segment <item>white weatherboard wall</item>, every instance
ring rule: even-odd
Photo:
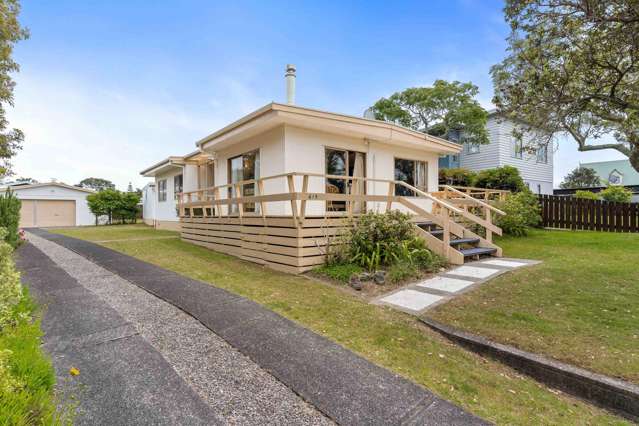
[[[144,223],[151,226],[155,225],[155,207],[157,200],[156,201],[155,183],[145,185],[142,191],[142,204],[143,210],[142,215]]]
[[[514,156],[514,139],[512,132],[515,127],[515,123],[509,120],[505,120],[493,115],[488,120],[487,127],[490,143],[479,147],[479,153],[469,153],[466,145],[460,156],[460,167],[476,171],[508,165],[516,167],[519,171],[524,181],[534,193],[553,194],[553,146],[548,147],[547,163],[537,162],[536,154],[524,152],[521,159]],[[531,135],[524,135],[524,147],[530,139]]]
[[[408,159],[424,161],[428,163],[428,181],[429,191],[437,191],[438,183],[438,154],[431,152],[403,148],[382,143],[294,127],[286,126],[284,142],[285,146],[285,172],[305,172],[321,174],[325,174],[326,167],[325,160],[325,148],[335,148],[366,153],[366,176],[372,178],[394,180],[394,158]],[[367,194],[388,195],[388,184],[369,182],[366,188]],[[325,203],[321,201],[308,201],[307,206],[307,215],[323,215]],[[309,192],[324,192],[325,184],[324,180],[320,178],[310,178],[309,183]],[[426,209],[430,209],[430,203],[422,199],[414,199],[415,203]],[[374,210],[384,208],[369,202],[367,208]],[[296,182],[296,191],[301,188],[301,177]],[[290,215],[290,205],[284,205],[286,213]],[[393,208],[404,210],[403,206],[393,205]]]
[[[95,217],[89,209],[86,198],[90,193],[84,191],[67,188],[55,185],[45,185],[36,187],[26,188],[12,187],[11,189],[20,200],[71,200],[75,201],[75,214],[76,226],[95,225]]]
[[[182,174],[182,169],[180,168],[161,174],[155,176],[155,207],[154,209],[156,224],[159,228],[176,229],[179,227],[179,220],[176,207],[178,206],[175,198],[174,183],[174,176]],[[159,201],[158,196],[158,182],[165,179],[167,180],[166,192],[167,196],[165,201]]]

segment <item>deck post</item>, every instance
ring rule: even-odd
[[[296,197],[291,196],[291,205],[292,213],[294,221],[299,229],[300,226],[297,209],[297,202]],[[294,175],[290,174],[286,176],[287,178],[289,192],[292,196],[295,193],[295,188]]]
[[[302,226],[304,221],[305,220],[307,199],[306,198],[308,194],[309,177],[306,173],[303,177],[302,188],[302,193],[304,197],[301,201],[300,206],[300,213],[299,217],[300,223]]]
[[[237,184],[235,185],[234,185],[236,197],[237,201],[238,200],[237,204],[238,208],[238,215],[241,219],[242,218],[243,214],[243,203],[241,199],[242,197],[242,186],[241,184]]]
[[[386,206],[386,212],[390,211],[392,206],[392,198],[394,195],[395,184],[391,181],[389,181],[389,187],[388,192],[387,194],[388,198]]]
[[[443,249],[445,258],[449,260],[450,242],[450,213],[446,207],[442,207],[441,210],[443,222]]]
[[[486,221],[490,224],[492,224],[492,216],[490,208],[484,207],[485,213],[485,217]],[[492,232],[489,228],[485,228],[486,230],[486,240],[487,240],[492,243]]]
[[[259,179],[256,185],[259,192],[259,195],[263,197],[264,195],[264,184],[262,179]],[[262,197],[262,201],[260,201],[260,207],[262,218],[266,218],[266,205]]]

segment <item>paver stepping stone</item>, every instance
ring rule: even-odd
[[[402,308],[418,311],[423,309],[436,302],[440,301],[444,297],[425,293],[414,290],[406,289],[390,295],[381,299],[380,301],[398,306]]]
[[[463,276],[473,278],[477,278],[481,279],[486,278],[496,273],[501,272],[497,269],[485,268],[469,266],[461,266],[450,271],[446,274]]]
[[[528,265],[527,264],[527,263],[512,261],[500,260],[488,260],[480,263],[484,264],[498,266],[515,268]]]
[[[461,290],[475,283],[472,281],[465,280],[447,277],[437,276],[436,277],[423,281],[417,284],[418,287],[427,288],[449,292],[453,293]]]

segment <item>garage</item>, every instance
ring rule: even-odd
[[[95,224],[95,218],[88,207],[86,197],[95,191],[56,182],[12,185],[8,188],[0,188],[0,194],[10,189],[21,201],[20,228],[38,227],[69,227]]]
[[[39,200],[22,200],[20,223],[20,227],[47,227],[70,226],[76,226],[76,221],[75,215],[76,209],[76,202],[73,200],[49,200],[41,199]]]

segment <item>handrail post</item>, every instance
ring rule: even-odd
[[[441,214],[443,221],[443,249],[445,258],[449,260],[450,244],[450,216],[449,211],[446,207],[442,206],[441,210]]]
[[[306,198],[308,194],[309,178],[309,177],[306,173],[304,176],[303,174],[302,189],[302,193],[304,197],[302,200],[300,204],[300,211],[299,218],[301,225],[305,219],[306,213],[306,206],[307,202]]]
[[[389,185],[388,194],[387,193],[388,198],[386,206],[386,212],[390,211],[392,206],[392,198],[394,195],[395,184],[393,181],[389,181]]]
[[[297,208],[297,202],[296,197],[292,196],[290,201],[291,205],[292,213],[294,221],[299,229],[300,224],[299,223]],[[293,195],[295,192],[295,188],[294,175],[291,174],[287,175],[289,194]]]
[[[492,217],[490,208],[484,207],[486,221],[490,224],[492,224]],[[490,230],[487,226],[486,229],[486,240],[492,243],[492,230]]]
[[[234,185],[237,202],[238,210],[238,216],[241,218],[243,215],[243,203],[241,199],[242,197],[242,185],[238,183],[238,184]]]
[[[262,179],[260,178],[257,182],[256,186],[259,192],[259,195],[262,197],[260,203],[260,207],[262,218],[266,219],[266,205],[263,199],[264,193],[264,184]]]

